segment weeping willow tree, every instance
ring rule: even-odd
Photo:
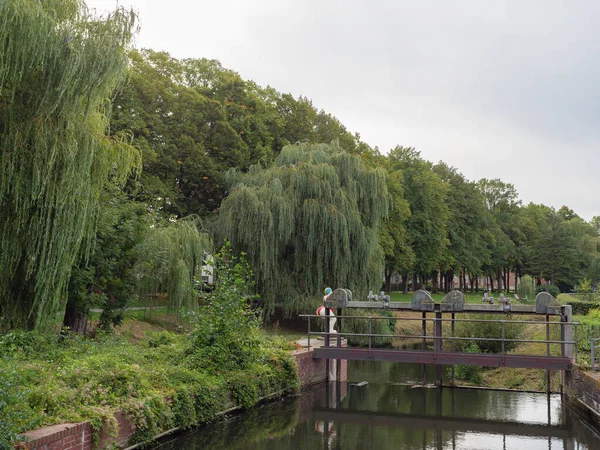
[[[108,137],[109,96],[124,80],[127,65],[126,50],[134,31],[135,15],[122,9],[100,19],[92,17],[81,0],[2,0],[0,6],[0,316],[4,326],[33,329],[59,321],[58,313],[64,310],[66,299],[65,293],[70,272],[82,244],[89,244],[94,235],[98,200],[103,185],[108,181],[123,182],[132,169],[140,165],[139,154],[118,136]]]
[[[153,228],[149,236],[142,245],[140,252],[140,260],[135,270],[139,279],[140,295],[143,299],[152,296],[159,292],[166,292],[168,296],[168,311],[177,314],[183,310],[197,306],[197,292],[194,288],[194,280],[201,277],[203,258],[207,253],[212,253],[212,242],[208,233],[202,231],[202,223],[196,216],[190,216],[163,227]]]
[[[257,279],[257,285],[265,313],[271,314],[277,304],[289,311],[298,310],[306,301],[320,295],[325,286],[350,288],[357,296],[380,288],[382,280],[382,254],[378,246],[378,224],[387,215],[389,199],[384,171],[367,168],[359,156],[344,153],[335,141],[331,144],[297,144],[284,147],[273,166],[265,169],[255,165],[245,174],[234,171],[228,173],[230,194],[223,202],[215,226],[215,234],[219,239],[228,238],[236,250],[246,252]]]

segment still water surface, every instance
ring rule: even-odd
[[[600,436],[585,424],[562,403],[560,395],[552,395],[468,389],[439,389],[414,385],[423,381],[422,367],[418,365],[348,361],[348,383],[330,383],[317,386],[299,397],[268,404],[232,418],[176,437],[155,447],[161,450],[255,449],[280,450],[294,449],[379,450],[397,449],[414,450],[432,449],[523,450],[593,450],[600,449]],[[433,379],[427,368],[426,381]],[[362,380],[368,383],[357,386]]]

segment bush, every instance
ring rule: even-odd
[[[590,311],[599,307],[599,303],[596,301],[587,301],[579,299],[576,295],[559,294],[557,298],[560,304],[567,305],[571,305],[573,315],[579,315],[583,316],[587,315]]]
[[[391,311],[387,310],[385,311],[372,311],[369,315],[375,317],[384,317],[384,319],[377,319],[371,320],[371,334],[395,334],[396,319]],[[369,334],[369,321],[366,319],[343,319],[343,332],[361,334]],[[393,338],[381,337],[379,338],[372,338],[371,343],[372,347],[387,347],[391,346]],[[368,346],[368,338],[357,336],[348,336],[348,344],[356,346]],[[344,309],[344,315],[353,316],[365,316],[364,310],[350,309]]]
[[[478,366],[474,366],[456,365],[454,373],[456,378],[460,380],[468,381],[472,383],[477,385],[482,383],[482,375],[483,368]],[[464,347],[463,351],[469,353],[479,353],[482,351],[475,342],[471,341],[466,347]],[[448,370],[451,371],[450,367]]]
[[[456,337],[481,338],[481,337],[490,338],[501,339],[502,335],[502,325],[499,321],[502,317],[495,315],[466,315],[464,319],[481,320],[486,320],[486,322],[457,322],[456,329]],[[468,351],[473,342],[482,353],[502,353],[502,343],[500,340],[484,341],[485,340],[469,341],[463,340],[457,342],[462,351]],[[521,339],[525,328],[525,324],[513,323],[505,323],[504,328],[504,335],[505,339]],[[505,342],[504,348],[506,352],[513,350],[518,346],[518,342]]]
[[[536,288],[536,295],[542,292],[546,292],[550,293],[553,297],[557,298],[560,293],[561,293],[559,288],[557,286],[553,285],[541,285]]]
[[[251,271],[243,255],[239,257],[233,256],[228,242],[215,257],[215,284],[207,304],[201,306],[198,313],[190,313],[189,317],[195,325],[190,337],[192,358],[198,366],[211,371],[231,371],[244,370],[257,359],[261,359],[264,345],[261,339],[259,311],[253,310],[251,306],[256,297],[251,290],[254,284]]]

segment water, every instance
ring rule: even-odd
[[[300,397],[265,405],[254,410],[176,437],[155,447],[161,450],[255,449],[280,450],[294,449],[379,450],[395,449],[414,450],[433,449],[522,450],[567,450],[600,449],[600,437],[563,404],[560,395],[553,395],[470,389],[439,389],[414,385],[423,381],[422,367],[418,365],[349,361],[349,381],[345,383],[324,383],[306,392]],[[356,386],[360,381],[368,381],[364,386]],[[428,380],[433,379],[428,370],[426,375]]]

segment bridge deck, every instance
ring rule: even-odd
[[[313,349],[313,358],[322,359],[361,360],[382,361],[442,365],[462,365],[492,367],[503,367],[536,369],[571,370],[571,359],[567,357],[555,356],[540,356],[505,354],[490,354],[447,352],[419,351],[409,350],[330,347],[322,347]]]

